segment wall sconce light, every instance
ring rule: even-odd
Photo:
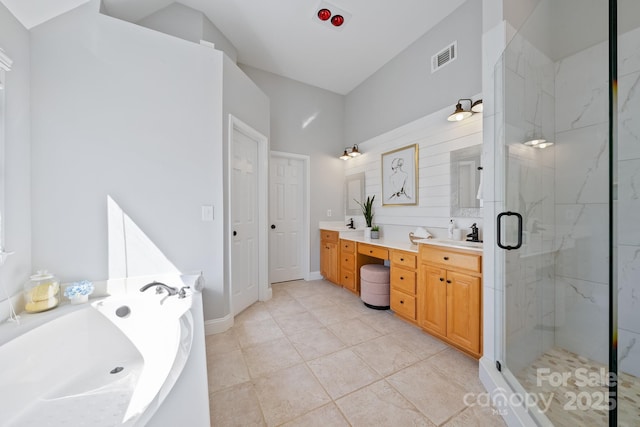
[[[348,160],[354,157],[360,156],[362,154],[359,150],[357,145],[353,145],[352,147],[347,147],[345,148],[343,153],[339,158],[343,160]]]
[[[461,121],[472,116],[474,112],[475,113],[479,113],[483,111],[483,104],[481,100],[474,102],[470,99],[459,99],[456,105],[455,110],[452,114],[448,116],[447,120],[452,122]],[[462,101],[468,101],[469,105],[469,111],[462,108]]]

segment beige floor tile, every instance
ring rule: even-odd
[[[248,321],[259,321],[271,318],[271,315],[263,302],[259,302],[252,305],[234,317],[234,324],[237,326],[244,323]]]
[[[428,360],[433,367],[460,385],[468,392],[474,392],[485,391],[479,379],[479,362],[471,357],[453,348],[450,347],[445,350],[437,354]]]
[[[328,328],[346,344],[350,346],[358,344],[380,336],[381,334],[358,318],[357,318],[329,325]]]
[[[304,311],[306,312],[287,315],[279,316],[275,318],[276,321],[286,335],[293,335],[309,329],[316,329],[323,326],[311,313]]]
[[[300,313],[306,312],[306,309],[294,298],[288,294],[277,298],[273,298],[265,303],[267,309],[273,317],[285,316]]]
[[[358,313],[346,307],[344,307],[338,304],[333,304],[333,305],[315,308],[309,311],[324,325],[329,325],[346,321],[357,317]]]
[[[435,426],[399,393],[383,380],[382,380],[337,400],[336,403],[352,426]]]
[[[386,334],[395,333],[410,328],[415,328],[415,327],[402,320],[399,319],[389,312],[384,311],[379,313],[370,312],[360,317],[364,322],[375,329],[382,334]]]
[[[386,378],[387,381],[434,423],[438,425],[443,423],[466,407],[463,398],[466,392],[462,387],[439,372],[427,361],[422,361]]]
[[[243,356],[241,350],[237,350],[220,355],[208,361],[208,374],[209,392],[212,393],[250,380],[249,372]]]
[[[335,405],[332,403],[312,411],[303,416],[283,425],[283,427],[349,427],[349,424]]]
[[[306,296],[302,298],[298,298],[297,301],[304,307],[308,310],[317,309],[317,308],[326,307],[333,305],[335,303],[323,295],[319,295],[315,294],[314,295]]]
[[[290,343],[286,338],[281,338],[259,344],[242,350],[250,374],[252,378],[256,378],[296,364],[302,363],[303,361],[296,349]]]
[[[210,358],[216,355],[227,353],[236,350],[241,349],[234,329],[231,329],[225,332],[206,336],[206,350],[207,358]]]
[[[291,286],[286,290],[291,296],[297,299],[315,295],[318,293],[317,286],[310,283],[303,282],[298,284],[298,286]]]
[[[346,349],[308,362],[309,367],[333,399],[336,399],[380,379],[379,375],[365,364],[357,355],[350,350]]]
[[[506,425],[502,418],[498,413],[493,411],[490,407],[483,407],[475,405],[477,406],[470,407],[454,417],[443,426],[448,427],[505,427]]]
[[[415,363],[419,361],[419,358],[399,345],[392,335],[386,335],[360,344],[352,348],[365,362],[383,377],[391,374]]]
[[[255,389],[262,408],[265,419],[269,426],[279,425],[292,420],[312,410],[328,404],[331,400],[310,371],[303,363],[292,367],[283,369],[265,377],[254,380]]]
[[[325,355],[333,353],[345,347],[344,343],[339,339],[330,331],[326,328],[322,327],[323,328],[311,329],[288,337],[291,343],[292,343],[305,360],[309,361]]]
[[[421,359],[425,359],[451,347],[443,342],[422,331],[421,329],[407,325],[410,328],[403,328],[398,330],[393,333],[400,345],[410,351]]]
[[[245,348],[272,340],[284,337],[284,334],[273,318],[269,317],[261,320],[253,320],[244,322],[237,326],[236,335],[242,348]]]
[[[212,427],[236,427],[259,426],[265,426],[266,424],[263,418],[261,409],[252,383],[247,382],[232,387],[225,390],[214,393],[210,396],[210,418]]]

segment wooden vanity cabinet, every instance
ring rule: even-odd
[[[419,281],[417,293],[418,303],[418,324],[423,329],[477,358],[482,356],[482,335],[481,306],[482,302],[481,273],[482,258],[480,254],[467,251],[422,244],[420,248],[419,259]]]
[[[390,306],[392,311],[398,316],[412,323],[417,323],[416,282],[417,284],[417,254],[400,250],[392,249],[389,251],[390,265]]]
[[[340,256],[340,283],[342,287],[354,293],[358,294],[358,285],[359,281],[356,266],[356,242],[350,240],[340,239],[339,250]]]
[[[338,259],[339,251],[338,247],[339,235],[338,231],[324,230],[320,230],[321,235],[320,258],[320,274],[327,280],[338,285],[340,284],[339,275],[339,268]]]

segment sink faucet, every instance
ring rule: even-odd
[[[348,228],[351,229],[355,229],[354,221],[352,217],[349,222],[347,224]]]
[[[478,228],[476,224],[477,223],[473,223],[471,227],[472,232],[471,233],[467,235],[467,237],[466,241],[475,242],[481,242],[479,239]]]
[[[141,287],[139,291],[144,292],[148,289],[155,286],[156,288],[156,294],[159,294],[163,292],[163,289],[167,291],[169,296],[176,295],[179,293],[178,289],[156,281],[147,284]]]

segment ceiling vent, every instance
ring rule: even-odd
[[[457,58],[457,41],[455,41],[431,57],[431,72],[433,73],[453,61]]]

